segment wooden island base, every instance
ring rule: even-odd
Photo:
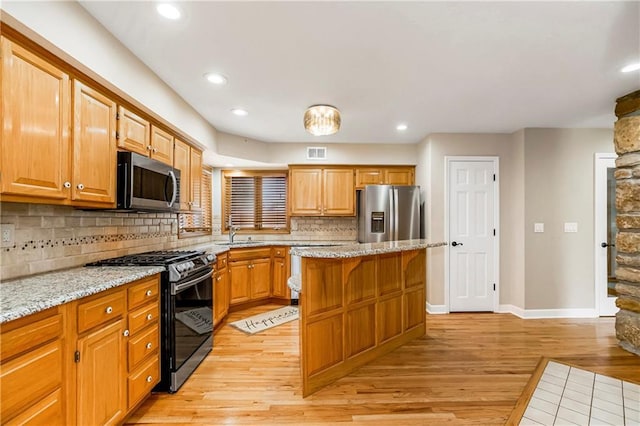
[[[345,258],[302,257],[302,290],[300,294],[300,346],[303,393],[305,397],[358,368],[412,340],[425,334],[426,294],[426,249],[421,249]]]

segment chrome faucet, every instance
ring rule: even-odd
[[[229,244],[233,244],[233,240],[235,235],[236,235],[237,231],[239,228],[238,227],[234,227],[232,223],[232,217],[230,214],[228,217],[229,238]]]

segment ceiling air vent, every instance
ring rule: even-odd
[[[326,152],[327,151],[326,147],[307,147],[307,159],[310,160],[326,160],[327,157]]]

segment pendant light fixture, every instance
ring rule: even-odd
[[[305,130],[313,135],[318,136],[330,135],[335,133],[340,129],[341,119],[339,110],[333,106],[329,105],[319,105],[311,105],[305,112],[304,117],[304,124]]]

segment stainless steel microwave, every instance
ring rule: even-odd
[[[117,210],[176,212],[179,210],[180,202],[179,188],[180,184],[180,171],[159,161],[131,152],[118,152],[117,181]]]

